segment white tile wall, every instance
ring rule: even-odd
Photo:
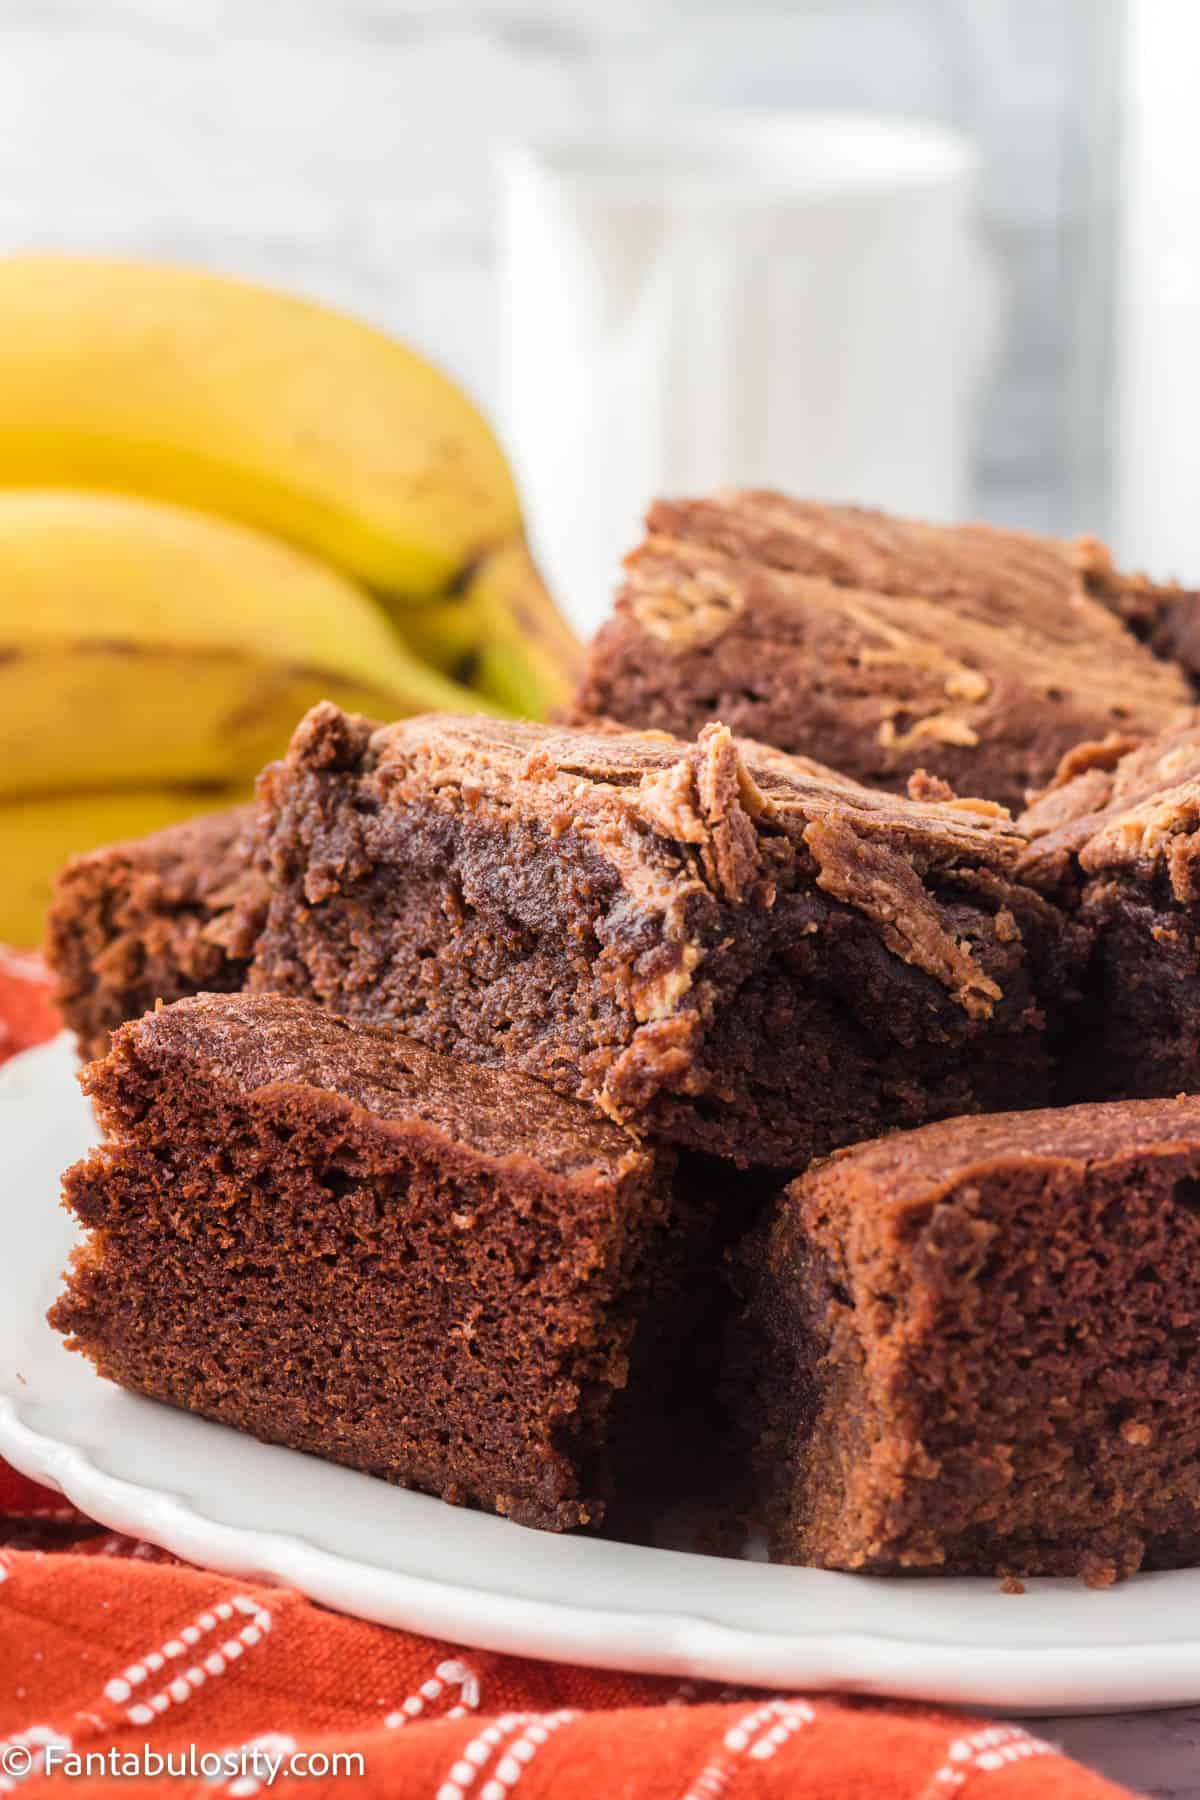
[[[972,130],[987,155],[987,210],[1014,294],[1013,332],[979,446],[985,505],[1047,524],[1068,520],[1096,476],[1094,448],[1102,416],[1079,423],[1102,386],[1106,240],[1097,240],[1091,177],[1105,162],[1107,67],[1116,0],[526,0],[0,0],[0,243],[117,247],[229,267],[351,306],[417,342],[490,402],[494,356],[491,313],[492,151],[503,138],[580,119],[637,117],[688,104],[847,105],[933,115]],[[1078,145],[1098,151],[1081,167]]]

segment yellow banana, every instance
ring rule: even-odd
[[[519,531],[519,504],[505,456],[478,410],[448,378],[399,343],[364,324],[304,300],[211,273],[127,261],[48,254],[0,256],[0,484],[93,488],[147,495],[246,522],[315,553],[393,602],[447,591],[484,553]]]
[[[44,911],[55,874],[70,856],[116,841],[141,836],[195,813],[215,809],[248,797],[248,790],[228,792],[180,789],[58,795],[0,800],[0,942],[31,948],[40,944]]]
[[[116,496],[16,489],[0,492],[0,794],[188,783],[234,784],[251,779],[262,763],[280,752],[301,712],[321,697],[373,716],[478,705],[476,698],[408,653],[366,594],[322,564],[247,527],[159,503]]]
[[[397,628],[415,654],[508,709],[537,719],[567,702],[578,680],[582,651],[579,642],[556,607],[521,536],[510,540],[482,558],[454,597],[394,611]]]

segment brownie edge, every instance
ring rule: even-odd
[[[59,874],[46,919],[45,956],[55,977],[54,1000],[85,1058],[105,1055],[112,1031],[162,1001],[169,1002],[200,991],[237,991],[244,983],[249,957],[230,946],[230,931],[236,908],[246,912],[242,928],[251,944],[256,910],[250,852],[254,807],[246,805],[190,819],[141,838],[110,845],[71,859]]]
[[[270,901],[249,977],[253,988],[313,998],[335,1011],[398,1027],[443,1052],[515,1069],[598,1106],[636,1132],[749,1164],[793,1169],[842,1142],[957,1112],[1045,1103],[1052,1085],[1054,1024],[1073,976],[1074,936],[1057,909],[1014,875],[1023,843],[1003,810],[983,802],[912,801],[866,789],[819,765],[736,740],[719,725],[691,744],[660,733],[580,731],[479,718],[425,716],[377,729],[326,706],[313,710],[261,782],[259,826]]]
[[[1170,620],[1191,615],[1197,597],[1117,572],[1103,547],[1090,540],[1068,543],[982,525],[932,526],[856,507],[819,505],[768,492],[732,492],[701,499],[657,502],[650,510],[644,542],[630,555],[613,614],[595,637],[571,716],[578,723],[606,716],[687,736],[719,717],[737,733],[822,759],[867,784],[900,791],[919,768],[945,780],[959,793],[980,794],[1019,810],[1028,791],[1049,781],[1060,756],[1078,741],[1117,730],[1149,736],[1192,698],[1190,685],[1175,660],[1155,656],[1138,634],[1165,648]]]
[[[676,1189],[673,1155],[638,1146],[617,1126],[519,1076],[444,1058],[416,1043],[289,998],[242,995],[187,998],[118,1029],[109,1055],[81,1074],[106,1134],[104,1144],[65,1176],[65,1199],[88,1232],[49,1319],[109,1380],[269,1440],[551,1531],[598,1523],[615,1501],[669,1481],[674,1411],[697,1300],[691,1283],[713,1210]]]
[[[768,1227],[743,1257],[744,1306],[734,1354],[752,1394],[758,1502],[777,1560],[872,1572],[1073,1574],[1100,1585],[1144,1567],[1175,1567],[1200,1562],[1200,1298],[1194,1277],[1200,1254],[1200,1097],[951,1120],[842,1151],[796,1181],[776,1205]]]
[[[1119,736],[1081,745],[1064,759],[1055,779],[1021,818],[1030,843],[1020,862],[1022,875],[1075,919],[1089,946],[1082,1005],[1071,1012],[1063,1059],[1063,1097],[1069,1100],[1167,1096],[1200,1090],[1200,710],[1182,714],[1171,729],[1140,745]]]

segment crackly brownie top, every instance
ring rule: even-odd
[[[940,1191],[1033,1164],[1070,1166],[1082,1176],[1089,1165],[1200,1145],[1200,1095],[1163,1099],[1117,1101],[1015,1113],[963,1116],[851,1146],[823,1159],[792,1185],[791,1195],[808,1198],[853,1188],[856,1198],[873,1193],[880,1210],[937,1197]]]
[[[1174,899],[1184,903],[1200,898],[1200,709],[1179,715],[1172,727],[1144,743],[1113,735],[1100,742],[1082,744],[1064,757],[1051,785],[1038,796],[1019,822],[1032,844],[1022,860],[1022,872],[1040,888],[1060,888],[1082,874],[1123,873],[1144,880],[1165,869]]]
[[[553,840],[568,832],[581,835],[618,871],[624,890],[643,911],[661,915],[668,935],[686,940],[686,900],[702,892],[728,905],[774,906],[779,879],[798,870],[828,895],[867,916],[891,952],[940,981],[969,1015],[988,1016],[1001,991],[981,971],[934,896],[942,877],[970,886],[976,876],[992,896],[1035,898],[1011,878],[1024,843],[1006,810],[988,801],[962,799],[912,800],[861,786],[819,764],[733,737],[722,724],[708,724],[694,743],[651,731],[580,730],[469,716],[425,715],[376,728],[323,702],[301,722],[288,755],[292,766],[356,772],[379,797],[462,807],[480,819],[516,816],[539,823]],[[672,976],[672,1003],[690,983],[687,959]],[[647,1013],[660,1010],[665,996],[656,995]]]
[[[246,1096],[268,1089],[301,1089],[339,1097],[404,1132],[416,1124],[489,1158],[525,1156],[559,1175],[614,1181],[651,1167],[651,1155],[638,1149],[629,1135],[582,1104],[563,1097],[519,1074],[481,1067],[436,1053],[393,1031],[331,1015],[307,1000],[245,994],[205,994],[180,1000],[121,1027],[114,1036],[112,1057],[83,1071],[84,1086],[109,1089],[111,1073],[127,1064],[168,1073],[184,1068],[223,1077]]]
[[[1036,614],[1042,607],[1117,584],[1135,593],[1183,598],[1186,590],[1115,571],[1108,548],[1090,536],[1067,541],[980,523],[944,525],[899,518],[871,508],[797,500],[769,490],[727,491],[705,499],[654,502],[647,517],[648,537],[686,540],[782,570],[824,578],[841,586],[885,593],[962,601],[985,617],[998,603],[1006,614]]]
[[[629,558],[618,614],[672,650],[717,640],[735,623],[749,638],[778,639],[797,607],[826,614],[831,625],[866,647],[858,656],[863,667],[905,666],[926,676],[931,702],[908,732],[952,744],[972,746],[994,681],[1006,677],[1054,704],[1069,696],[1081,707],[1111,707],[1114,687],[1113,656],[1120,662],[1120,704],[1131,728],[1153,730],[1164,723],[1169,709],[1188,703],[1189,691],[1181,671],[1143,648],[1114,614],[1132,617],[1183,596],[1182,590],[1155,588],[1141,577],[1118,577],[1103,546],[1089,538],[1070,543],[982,525],[940,526],[898,519],[873,511],[798,501],[770,492],[731,492],[700,500],[658,501],[648,515],[646,540]],[[884,719],[881,744],[899,741]],[[1096,597],[1120,588],[1120,606]]]

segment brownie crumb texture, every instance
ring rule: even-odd
[[[1200,1558],[1200,1104],[1192,1099],[1136,1101],[951,1121],[851,1148],[818,1165],[789,1188],[740,1259],[745,1306],[733,1343],[755,1432],[757,1503],[779,1560],[850,1570],[1077,1576],[1099,1587],[1144,1568],[1170,1568]]]
[[[376,729],[327,705],[313,710],[261,785],[262,874],[270,894],[249,977],[253,989],[311,998],[335,1011],[398,1027],[438,1050],[521,1071],[595,1105],[636,1132],[749,1164],[796,1169],[816,1154],[881,1130],[962,1112],[1045,1103],[1053,1087],[1053,1023],[1073,980],[1076,940],[1058,908],[1017,877],[1023,841],[1006,813],[989,801],[913,800],[867,789],[821,765],[737,740],[717,725],[689,743],[655,732],[580,731],[439,714]]]
[[[711,718],[793,753],[812,755],[867,783],[900,791],[918,768],[954,787],[1020,808],[1029,789],[1043,787],[1070,746],[1116,729],[1145,736],[1163,727],[1192,694],[1187,673],[1175,656],[1195,658],[1197,596],[1116,571],[1106,550],[1091,538],[1070,543],[979,525],[935,527],[853,507],[819,505],[760,490],[653,505],[644,542],[629,558],[613,615],[596,635],[573,710],[576,723],[602,715],[690,736]]]
[[[986,1574],[1017,1594],[1029,1575],[1073,1575],[1099,1588],[1138,1571],[1200,1562],[1200,708],[1181,708],[1197,596],[1118,574],[1103,550],[975,528],[934,528],[756,494],[655,507],[615,618],[599,637],[577,716],[628,709],[654,729],[431,716],[382,726],[321,704],[260,781],[260,802],[75,859],[59,878],[46,948],[106,1140],[64,1178],[66,1199],[86,1231],[50,1320],[104,1375],[134,1391],[425,1492],[554,1531],[646,1518],[664,1497],[723,1495],[711,1542],[728,1551],[748,1512],[767,1529],[773,1558],[839,1570]]]
[[[615,1124],[518,1076],[445,1060],[422,1046],[283,997],[242,995],[185,999],[118,1030],[109,1056],[82,1073],[107,1135],[103,1146],[66,1174],[65,1198],[88,1232],[50,1321],[112,1381],[254,1434],[446,1498],[552,1530],[599,1524],[614,1496],[662,1485],[697,1321],[695,1276],[712,1222],[712,1207],[677,1190],[672,1154],[639,1147]]]
[[[1183,714],[1170,730],[1140,746],[1118,736],[1077,747],[1020,821],[1031,843],[1021,862],[1021,874],[1073,917],[1089,945],[1082,1006],[1073,1016],[1064,1059],[1064,1099],[1168,1096],[1200,1090],[1200,711]]]
[[[113,1030],[163,1001],[168,1002],[202,991],[234,992],[244,985],[249,958],[230,945],[230,925],[240,907],[250,921],[258,912],[254,878],[250,871],[253,806],[243,806],[189,820],[138,840],[109,846],[72,859],[59,875],[47,917],[45,954],[55,978],[54,1000],[85,1058],[104,1056]]]

